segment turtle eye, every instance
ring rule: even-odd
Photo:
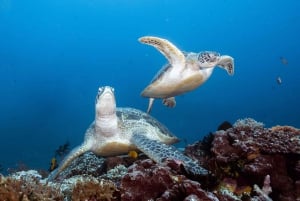
[[[95,102],[97,103],[100,96],[103,92],[104,91],[104,87],[99,87],[98,91]]]
[[[100,94],[104,91],[104,87],[99,87],[98,92],[98,94]]]

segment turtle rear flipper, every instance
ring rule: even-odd
[[[162,100],[162,103],[167,107],[168,107],[172,108],[176,106],[176,102],[175,97],[168,97],[170,98],[166,98]]]
[[[82,145],[74,148],[65,158],[60,164],[58,168],[51,172],[49,176],[48,177],[48,181],[52,181],[56,179],[60,173],[68,167],[74,159],[78,157],[88,151],[89,151],[89,147],[84,145]]]
[[[141,132],[135,132],[131,138],[131,142],[135,144],[140,151],[141,151],[154,161],[161,164],[163,162],[168,158],[173,160],[180,161],[182,164],[186,172],[190,174],[197,175],[204,175],[202,176],[208,175],[209,172],[198,164],[197,162],[188,157],[178,150],[173,146],[164,144],[157,141],[158,140],[153,140],[146,137],[146,135]]]

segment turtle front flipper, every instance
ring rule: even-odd
[[[229,75],[233,75],[234,73],[234,60],[231,56],[225,55],[222,56],[221,55],[217,64],[219,66],[225,69]]]
[[[147,138],[145,134],[141,131],[137,131],[132,134],[131,142],[136,145],[136,147],[150,158],[156,162],[161,163],[167,159],[172,159],[178,161],[180,161],[187,172],[194,175],[204,175],[202,176],[208,175],[209,172],[198,164],[197,162],[188,157],[178,150],[173,146],[164,144],[158,141]]]
[[[170,42],[168,40],[157,37],[147,36],[139,38],[139,40],[141,43],[150,45],[154,47],[162,53],[168,60],[171,65],[184,68],[185,66],[185,57],[183,53],[174,45]]]
[[[56,179],[59,174],[70,165],[73,160],[88,151],[89,151],[89,147],[84,145],[82,145],[74,148],[65,158],[60,164],[59,167],[52,172],[50,174],[48,177],[48,181],[52,181],[52,180]]]

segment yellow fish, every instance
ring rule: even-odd
[[[58,166],[57,160],[54,156],[51,160],[49,170],[50,172],[57,168]]]
[[[132,158],[137,158],[138,157],[138,153],[135,151],[129,151],[128,156]]]

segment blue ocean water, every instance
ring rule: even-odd
[[[270,126],[279,124],[300,127],[300,109],[299,105],[300,95],[300,71],[298,59],[300,55],[300,42],[299,38],[300,26],[300,0],[267,0],[263,1],[253,0],[212,0],[208,1],[192,0],[68,0],[26,0],[0,0],[0,91],[1,95],[0,114],[0,163],[3,171],[20,163],[24,163],[30,167],[47,169],[51,158],[58,146],[69,141],[72,147],[81,143],[86,129],[94,118],[94,101],[99,86],[109,85],[115,88],[118,107],[133,107],[146,111],[148,100],[140,96],[140,92],[146,87],[156,73],[167,61],[161,54],[152,47],[141,44],[136,40],[141,36],[150,35],[166,38],[183,50],[196,52],[210,50],[233,56],[235,60],[235,74],[231,77],[222,69],[216,68],[210,79],[198,89],[178,97],[176,109],[165,108],[159,100],[155,102],[152,115],[162,122],[175,134],[189,143],[195,142],[211,131],[215,131],[218,125],[225,120],[233,122],[240,118],[251,117]],[[276,81],[279,76],[282,81],[281,85]],[[177,146],[186,146],[182,143]]]

